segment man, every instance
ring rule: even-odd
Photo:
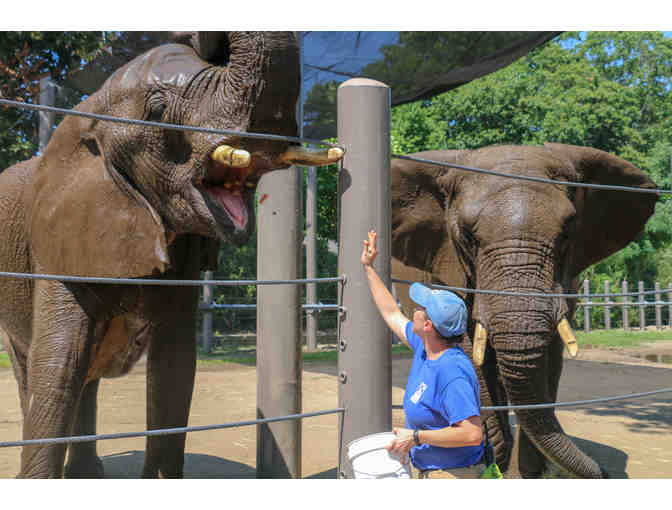
[[[378,310],[392,332],[410,348],[414,354],[404,399],[404,407],[407,428],[394,428],[396,439],[387,447],[390,452],[400,455],[404,463],[410,459],[420,478],[478,478],[485,467],[481,463],[484,453],[482,424],[480,417],[480,393],[478,380],[471,362],[459,345],[466,327],[467,316],[464,301],[452,292],[432,289],[418,283],[411,284],[409,296],[418,306],[413,313],[412,321],[402,314],[395,300],[373,268],[373,263],[378,253],[376,246],[376,232],[372,230],[364,242],[361,259],[371,293]]]

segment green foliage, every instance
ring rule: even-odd
[[[393,152],[407,153],[431,149],[471,149],[494,144],[539,144],[553,142],[595,147],[620,156],[646,171],[660,187],[671,189],[672,140],[672,41],[659,32],[590,32],[585,33],[568,33],[535,50],[504,69],[429,100],[393,108],[391,137]],[[613,289],[625,276],[634,282],[643,280],[647,289],[652,289],[655,280],[668,281],[672,276],[672,212],[668,197],[663,197],[641,235],[624,249],[586,270],[582,277],[601,287],[606,279],[610,279]]]
[[[79,68],[86,59],[103,45],[102,32],[62,32],[58,31],[42,32],[16,31],[14,32],[0,32],[0,97],[7,99],[32,103],[39,103],[39,80],[42,75],[48,74],[57,81],[63,78],[70,72]],[[8,107],[0,107],[0,171],[15,163],[29,158],[34,155],[38,145],[38,112]],[[81,99],[78,95],[65,98],[68,104],[64,104],[62,98],[59,106],[73,106]]]

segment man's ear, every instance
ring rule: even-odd
[[[61,123],[38,166],[33,184],[28,194],[29,226],[30,247],[40,271],[57,274],[99,277],[144,277],[164,272],[169,264],[165,230],[157,214],[145,200],[141,202],[119,188],[106,168],[104,152],[95,139],[79,136],[77,119],[69,117]]]

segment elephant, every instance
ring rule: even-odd
[[[300,86],[299,47],[293,32],[179,32],[169,42],[150,49],[113,73],[100,88],[75,107],[77,111],[227,131],[228,135],[117,123],[70,115],[59,124],[43,154],[5,169],[0,175],[0,270],[12,272],[118,278],[199,279],[201,269],[216,268],[220,242],[246,243],[254,227],[255,188],[262,174],[297,164],[318,165],[339,161],[343,151],[337,147],[321,150],[304,149],[296,142],[248,137],[238,133],[256,132],[293,137],[297,135],[296,107]],[[7,348],[19,389],[24,439],[96,434],[96,395],[101,377],[123,376],[145,352],[147,357],[147,429],[187,426],[196,368],[196,323],[199,287],[88,283],[2,278],[0,282],[0,328],[8,334]],[[94,442],[23,446],[19,478],[103,477],[103,467]],[[147,437],[142,478],[178,478],[183,476],[185,433]]]
[[[576,294],[580,271],[626,246],[641,230],[653,212],[657,198],[656,193],[635,193],[526,181],[396,158],[391,165],[391,224],[392,278],[438,284],[460,288],[522,293]],[[478,372],[483,406],[536,404],[556,402],[563,361],[564,340],[570,353],[576,355],[577,343],[568,323],[576,307],[576,299],[459,292],[468,304],[469,324],[463,343]],[[427,151],[409,155],[422,159],[513,174],[578,183],[618,185],[654,189],[655,185],[641,170],[621,158],[598,149],[547,142],[542,146],[490,146],[472,150]],[[518,426],[518,468],[524,478],[542,477],[547,468],[580,478],[609,477],[605,469],[577,448],[564,432],[552,409],[515,410]],[[482,412],[497,462],[504,471],[510,466],[514,442],[506,412]],[[412,310],[405,285],[397,283],[397,296],[406,311]]]

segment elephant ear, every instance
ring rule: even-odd
[[[124,178],[111,173],[116,171],[108,164],[96,139],[85,135],[87,122],[70,116],[57,129],[38,166],[32,186],[27,195],[28,225],[30,242],[36,270],[47,273],[79,276],[132,278],[155,275],[166,271],[169,261],[165,230],[157,214],[139,193],[121,189],[116,183]]]
[[[398,260],[392,265],[394,277],[400,279],[439,283],[466,288],[467,277],[453,239],[449,233],[446,217],[446,209],[450,201],[455,172],[444,167],[396,159],[391,165],[392,225],[392,256]],[[419,158],[445,162],[456,162],[462,151],[429,151],[415,154]],[[404,294],[406,286],[401,286],[398,295]]]
[[[641,193],[622,191],[613,191],[585,188],[574,188],[576,215],[573,238],[568,254],[571,266],[572,277],[578,276],[584,269],[623,248],[629,243],[642,231],[647,220],[653,214],[658,195],[650,193]],[[624,159],[600,150],[591,148],[558,144],[544,144],[553,154],[568,161],[575,170],[579,182],[655,189],[656,185],[644,172]]]

